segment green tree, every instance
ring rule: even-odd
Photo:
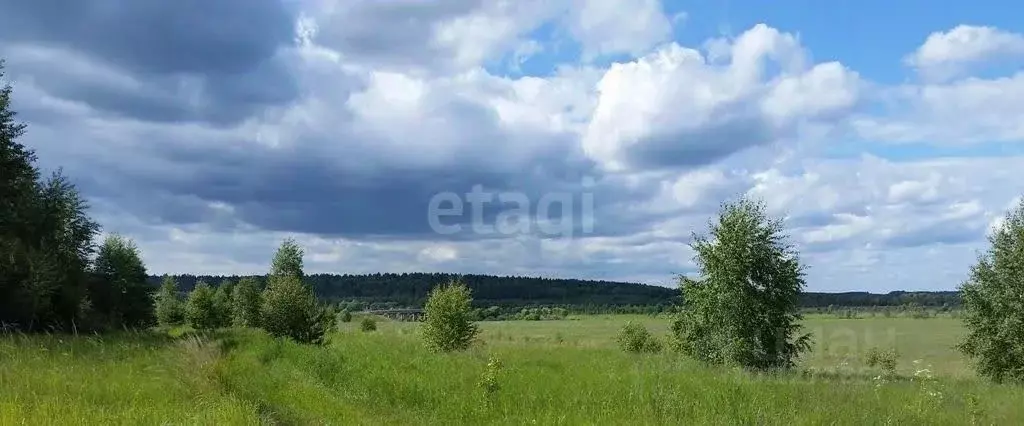
[[[303,270],[303,260],[304,252],[302,248],[296,243],[294,239],[288,238],[283,241],[272,260],[271,275],[280,277],[289,276],[301,279],[304,277]]]
[[[214,303],[217,319],[217,327],[227,327],[231,325],[233,321],[233,293],[235,286],[233,281],[225,279],[217,287],[214,296]]]
[[[805,284],[798,254],[786,241],[781,220],[769,218],[765,213],[763,203],[743,198],[736,202],[723,204],[717,221],[710,224],[710,236],[695,235],[691,246],[696,254],[695,259],[701,276],[697,279],[681,277],[683,304],[672,328],[677,341],[675,346],[696,359],[715,364],[727,364],[762,370],[791,367],[802,352],[810,348],[810,335],[800,333],[799,297]]]
[[[182,324],[185,318],[185,308],[180,296],[177,282],[170,275],[165,275],[160,288],[155,297],[155,314],[159,324],[165,326],[170,326]]]
[[[200,330],[207,330],[217,328],[220,324],[220,320],[216,305],[215,296],[215,291],[205,282],[199,282],[189,294],[186,305],[185,314],[186,319],[189,325],[195,329]]]
[[[261,323],[264,330],[274,336],[287,337],[302,343],[322,343],[327,330],[323,328],[326,324],[322,322],[323,309],[318,305],[316,298],[311,289],[302,283],[300,279],[294,276],[272,276],[262,296]]]
[[[90,289],[94,309],[106,315],[111,324],[133,327],[150,325],[153,321],[152,302],[150,295],[150,287],[146,284],[147,274],[139,250],[133,241],[116,234],[107,237],[101,245],[93,269],[95,278]]]
[[[336,326],[333,312],[320,305],[311,287],[303,283],[303,251],[293,239],[286,239],[280,246],[273,259],[268,284],[262,295],[261,316],[262,328],[272,335],[280,337],[287,337],[302,343],[323,344],[327,335]]]
[[[232,297],[233,301],[233,325],[237,327],[257,327],[260,325],[259,321],[261,305],[261,298],[259,284],[254,278],[247,277],[240,280],[235,287]]]
[[[423,336],[428,348],[435,351],[446,352],[465,349],[470,346],[479,331],[477,325],[472,322],[472,300],[470,290],[460,281],[453,281],[434,288],[430,293],[424,308]]]
[[[92,242],[100,227],[86,215],[87,205],[67,179],[58,172],[46,181],[42,180],[34,163],[36,159],[34,152],[17,141],[25,132],[27,126],[18,122],[11,104],[12,87],[4,84],[0,89],[0,323],[26,330],[54,327],[81,327],[88,305],[87,266],[95,248]],[[0,81],[4,77],[2,60],[0,62]]]
[[[1024,381],[1024,198],[1004,217],[1001,225],[988,236],[990,246],[986,252],[980,255],[967,280],[960,288],[964,311],[963,319],[967,333],[958,348],[973,360],[976,369],[980,375],[996,382],[1011,381]]]

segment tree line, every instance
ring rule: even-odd
[[[495,306],[507,311],[528,307],[550,306],[567,308],[579,313],[601,313],[612,312],[649,314],[669,311],[680,295],[676,288],[623,282],[517,276],[461,275],[438,273],[377,273],[373,274],[310,274],[306,278],[321,299],[337,304],[351,304],[354,310],[423,306],[429,292],[436,283],[460,280],[474,293],[474,306],[484,308]],[[916,306],[938,308],[960,306],[961,302],[958,291],[913,292],[896,291],[883,294],[860,292],[828,293],[820,292],[802,292],[799,297],[799,306],[804,308],[853,307],[887,307]],[[217,283],[225,281],[237,282],[244,277],[264,281],[266,276],[219,276],[183,274],[173,276],[184,291],[191,290],[198,282]],[[162,277],[150,276],[148,280],[151,285],[158,285]]]
[[[34,163],[38,160],[33,150],[17,141],[26,132],[26,125],[17,121],[16,113],[11,107],[12,86],[4,85],[0,90],[0,330],[99,330],[113,328],[146,326],[154,322],[149,297],[150,287],[146,285],[147,273],[138,257],[138,250],[131,241],[116,235],[110,235],[98,242],[101,226],[87,215],[88,205],[68,179],[59,171],[45,177]],[[3,64],[0,60],[0,80],[4,77]]]

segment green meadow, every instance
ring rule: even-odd
[[[284,425],[421,424],[836,424],[1021,424],[1024,420],[1024,387],[988,383],[976,378],[967,363],[953,347],[962,332],[958,320],[944,317],[839,319],[809,316],[804,327],[816,336],[813,349],[796,372],[761,374],[702,365],[672,352],[636,355],[618,350],[614,337],[627,320],[642,322],[658,337],[667,333],[667,318],[612,315],[576,317],[559,321],[483,322],[479,342],[466,353],[439,354],[426,351],[418,335],[418,323],[380,321],[375,332],[361,332],[356,321],[344,323],[324,348],[269,337],[258,330],[225,330],[201,335],[184,332],[139,332],[100,336],[8,335],[0,338],[0,425],[92,424],[280,424]],[[898,351],[898,377],[885,380],[862,360],[871,347]],[[489,369],[497,386],[488,393],[480,382]]]

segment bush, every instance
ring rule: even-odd
[[[767,218],[763,204],[742,199],[737,202],[724,204],[717,221],[711,224],[710,236],[695,235],[692,247],[700,274],[699,279],[681,278],[682,306],[673,326],[678,348],[695,359],[714,364],[730,364],[758,370],[766,370],[792,367],[800,353],[810,348],[810,336],[799,333],[802,316],[798,308],[799,297],[804,287],[804,273],[795,250],[786,243],[781,220]]]
[[[371,317],[367,316],[363,317],[360,323],[360,330],[364,332],[368,332],[375,331],[377,328],[376,320]]]
[[[456,281],[451,281],[446,284],[434,288],[430,293],[424,308],[424,315],[423,334],[427,347],[437,352],[447,352],[466,349],[470,346],[479,332],[477,325],[472,322],[471,292],[463,283]]]
[[[1024,280],[1021,273],[1024,269],[1024,198],[1005,217],[1000,227],[990,234],[988,239],[990,246],[972,268],[969,278],[960,288],[963,305],[963,319],[967,333],[959,348],[972,359],[979,374],[996,382],[1011,381],[1024,381],[1024,331],[1024,311],[1020,302],[1024,296]]]
[[[342,311],[339,316],[340,321],[346,323],[351,322],[352,320],[352,316],[351,312],[346,309],[347,310],[342,310]]]
[[[172,326],[182,324],[185,320],[185,307],[179,294],[177,282],[172,277],[165,275],[159,291],[155,298],[155,305],[154,310],[158,323],[163,326]]]
[[[618,344],[622,350],[632,353],[656,353],[661,352],[663,344],[656,338],[641,324],[629,321],[622,329],[616,339]]]
[[[207,283],[200,281],[190,293],[186,303],[185,316],[188,324],[195,329],[200,330],[205,330],[217,328],[220,324],[220,319],[216,307],[214,298],[216,293]]]
[[[898,356],[895,350],[882,351],[877,348],[873,347],[866,353],[864,363],[871,368],[879,368],[882,372],[883,376],[888,377],[895,377],[898,360]]]

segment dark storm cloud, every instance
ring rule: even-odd
[[[0,53],[9,57],[12,77],[29,76],[49,94],[67,100],[83,102],[99,110],[145,120],[166,122],[200,120],[223,124],[239,120],[266,106],[288,102],[298,95],[298,87],[278,55],[280,49],[294,42],[294,14],[277,0],[223,0],[213,1],[107,0],[85,1],[34,0],[6,4],[0,19]],[[117,75],[104,79],[86,72],[84,68],[105,68]],[[48,54],[26,54],[34,49]]]

